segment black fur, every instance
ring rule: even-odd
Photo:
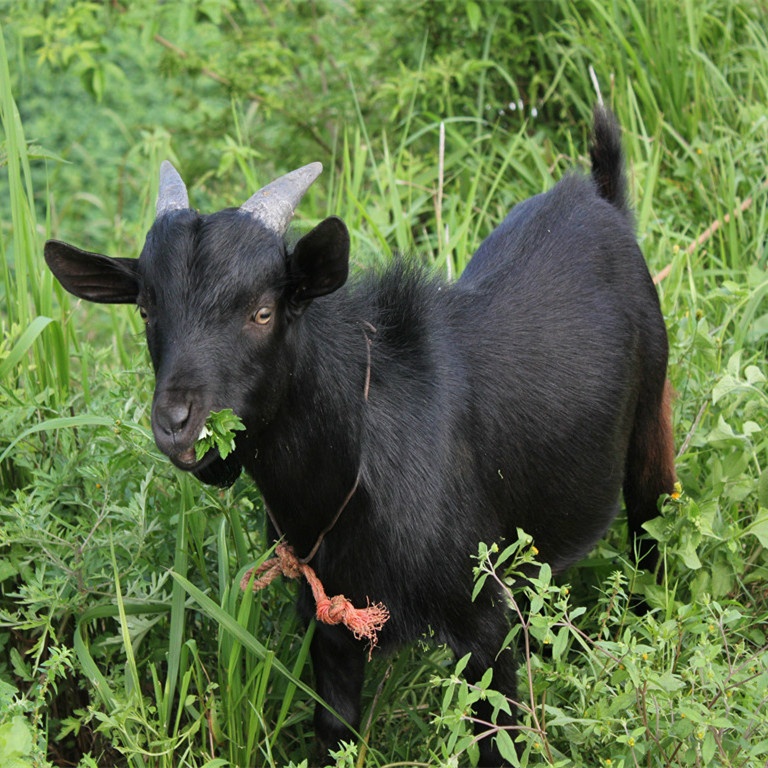
[[[345,285],[348,243],[342,222],[331,218],[300,241],[293,253],[241,211],[227,210],[205,217],[188,210],[167,215],[155,222],[140,259],[128,269],[94,254],[87,271],[100,274],[78,288],[84,253],[53,242],[45,249],[50,266],[68,290],[95,301],[137,301],[148,316],[148,342],[157,377],[152,423],[158,444],[174,462],[210,483],[230,484],[242,466],[253,477],[288,541],[303,556],[338,510],[360,471],[360,485],[311,562],[330,594],[343,593],[357,605],[381,600],[392,613],[380,636],[380,649],[390,650],[430,632],[460,655],[473,652],[466,676],[476,679],[493,666],[493,686],[515,697],[515,666],[509,650],[497,657],[510,617],[490,587],[472,602],[472,559],[479,542],[514,541],[519,526],[533,535],[540,554],[559,573],[584,555],[612,522],[624,484],[632,533],[656,513],[657,497],[674,483],[666,390],[667,339],[656,293],[636,241],[625,199],[618,126],[609,112],[595,111],[592,179],[570,174],[550,191],[519,204],[484,242],[454,286],[396,260],[384,273]],[[344,628],[319,625],[311,647],[319,694],[356,728],[366,649]],[[234,456],[225,463],[214,453],[195,464],[188,454],[209,411],[232,407],[246,423]],[[345,726],[318,706],[315,723],[318,736],[327,746],[351,735]],[[502,762],[490,738],[480,743],[484,766]],[[270,322],[259,326],[253,313],[261,307],[273,308]],[[299,605],[307,620],[313,611],[306,588]]]

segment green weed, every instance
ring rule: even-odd
[[[768,444],[765,359],[768,348],[768,195],[763,157],[768,140],[768,47],[763,4],[754,0],[475,3],[464,0],[352,5],[230,2],[40,3],[15,2],[0,36],[1,165],[7,181],[0,198],[0,746],[21,765],[276,766],[314,763],[311,720],[314,700],[306,634],[292,611],[295,586],[277,583],[257,597],[239,591],[240,576],[268,553],[261,500],[245,478],[225,493],[205,488],[170,467],[153,446],[148,413],[152,381],[136,312],[81,306],[62,293],[42,263],[42,243],[49,233],[114,255],[136,255],[152,218],[158,163],[168,157],[182,167],[194,204],[205,210],[238,204],[275,174],[320,158],[327,170],[301,203],[298,226],[337,213],[351,228],[356,271],[405,251],[453,278],[513,204],[550,186],[569,169],[583,164],[594,88],[589,68],[622,124],[640,242],[658,285],[669,329],[681,492],[647,528],[663,549],[662,583],[629,567],[622,519],[581,565],[556,584],[544,569],[523,594],[508,591],[515,628],[508,639],[520,657],[520,730],[489,729],[511,761],[521,765],[604,766],[765,765],[768,737],[761,716],[767,701]],[[463,682],[447,650],[425,643],[369,666],[360,741],[326,760],[344,766],[465,764],[477,754],[470,706],[481,696],[509,708],[490,680]],[[484,548],[477,575],[508,587],[510,565],[533,552],[523,538],[511,549]],[[651,607],[643,617],[629,609],[637,597]]]

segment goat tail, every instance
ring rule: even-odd
[[[601,104],[596,104],[593,113],[593,128],[590,154],[592,166],[591,173],[599,195],[623,212],[628,211],[623,151],[621,144],[621,130],[617,120],[611,111]]]

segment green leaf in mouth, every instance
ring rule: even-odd
[[[240,418],[229,408],[209,414],[198,438],[195,444],[195,454],[198,461],[212,448],[217,448],[222,459],[226,458],[235,448],[235,432],[244,430],[245,426]]]

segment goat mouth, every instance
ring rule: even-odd
[[[175,455],[169,457],[174,465],[185,471],[190,471],[202,469],[213,461],[218,455],[218,451],[214,448],[209,449],[202,458],[198,460],[194,444],[193,446]]]
[[[194,447],[192,447],[179,454],[176,458],[178,463],[182,465],[183,467],[192,466],[196,464],[198,460],[196,455],[196,451]]]

